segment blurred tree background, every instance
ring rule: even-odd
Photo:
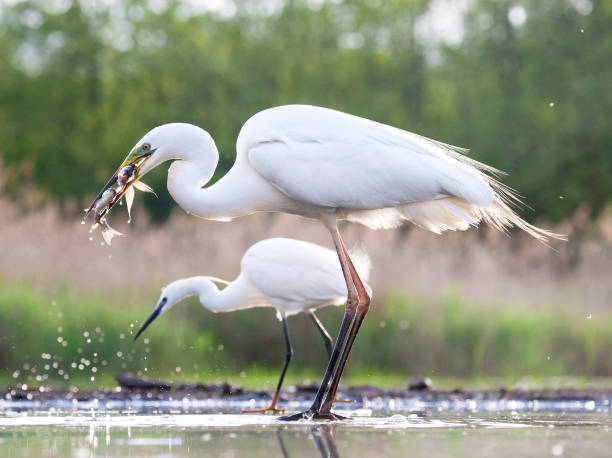
[[[61,202],[66,212],[76,212],[97,191],[131,147],[147,130],[160,123],[180,121],[201,125],[215,137],[221,153],[220,175],[233,165],[236,138],[242,123],[257,111],[275,105],[295,103],[315,104],[346,111],[471,149],[473,157],[511,173],[505,182],[521,191],[537,214],[554,222],[568,217],[580,206],[586,206],[594,217],[603,209],[612,193],[612,131],[609,120],[612,106],[612,2],[602,0],[478,0],[459,2],[432,0],[290,0],[205,2],[168,0],[68,0],[4,1],[0,5],[0,148],[5,191],[15,197],[28,187],[44,198]],[[164,220],[174,205],[166,194],[150,208],[156,220]],[[156,189],[164,188],[164,174],[154,174],[150,180]],[[455,25],[445,27],[446,16],[458,15]]]
[[[368,377],[373,374],[419,374],[455,377],[535,375],[611,376],[612,314],[609,310],[612,239],[612,218],[602,214],[612,194],[612,0],[0,0],[0,317],[0,384],[59,382],[113,384],[112,375],[129,370],[149,376],[211,377],[248,371],[243,381],[259,387],[258,370],[273,386],[283,350],[282,337],[272,311],[251,310],[231,314],[207,315],[194,300],[154,326],[145,339],[133,345],[129,338],[134,326],[148,315],[162,283],[198,272],[223,276],[235,271],[247,245],[270,234],[273,218],[237,223],[221,230],[186,216],[167,217],[177,207],[166,191],[163,166],[146,178],[161,197],[143,199],[154,219],[169,222],[151,227],[140,214],[129,236],[109,248],[90,242],[76,219],[130,149],[152,126],[179,121],[201,125],[215,138],[221,155],[217,178],[232,167],[239,128],[252,114],[274,105],[301,103],[328,106],[471,149],[471,156],[510,173],[504,182],[519,190],[534,211],[520,211],[528,219],[545,218],[571,237],[556,253],[517,236],[507,243],[484,231],[438,237],[420,232],[353,233],[353,238],[377,237],[366,242],[373,258],[374,306],[357,340],[348,375]],[[291,319],[297,357],[291,369],[317,378],[324,364],[324,350],[306,317]],[[289,226],[278,225],[275,234],[329,242],[301,219]],[[323,320],[334,334],[343,310],[321,310]]]

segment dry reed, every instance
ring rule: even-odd
[[[200,274],[209,274],[231,279],[238,273],[240,257],[250,245],[263,238],[279,236],[298,238],[330,246],[330,238],[321,223],[287,215],[257,214],[228,223],[205,221],[184,214],[178,208],[166,224],[155,227],[149,221],[137,196],[133,225],[125,225],[125,210],[120,207],[114,210],[114,224],[127,236],[114,240],[112,247],[101,246],[100,233],[88,234],[89,225],[81,225],[78,218],[64,216],[52,205],[25,212],[6,198],[0,198],[0,275],[6,280],[19,281],[50,291],[68,285],[86,293],[103,291],[120,303],[155,298],[161,286],[178,277]],[[410,227],[398,230],[375,232],[356,225],[343,225],[343,233],[348,245],[361,245],[372,257],[372,279],[375,295],[393,289],[419,295],[440,295],[451,288],[459,292],[466,302],[490,302],[536,306],[547,303],[562,307],[579,307],[588,312],[597,311],[608,305],[612,290],[609,276],[612,269],[612,218],[603,218],[588,232],[582,216],[552,229],[569,234],[569,242],[555,244],[555,250],[546,247],[524,234],[515,233],[510,237],[485,228],[440,236]]]

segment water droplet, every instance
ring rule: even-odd
[[[580,30],[580,33],[584,33],[584,29],[582,27]]]
[[[550,102],[549,105],[549,107],[554,107],[555,105],[555,103],[554,102]]]

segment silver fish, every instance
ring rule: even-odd
[[[96,224],[100,223],[101,219],[104,218],[117,194],[116,190],[114,188],[110,188],[105,190],[98,200],[96,200],[93,206],[94,216],[94,229]]]
[[[137,179],[137,168],[134,164],[129,164],[115,173],[95,199],[89,208],[85,209],[85,214],[82,224],[92,212],[94,216],[94,221],[89,232],[93,232],[98,226],[101,226],[103,238],[109,246],[113,237],[123,235],[109,226],[106,217],[115,204],[125,195],[128,213],[128,224],[131,220],[131,209],[134,197],[134,189],[152,193],[157,196],[151,188]]]
[[[121,233],[111,228],[107,221],[106,216],[110,208],[114,203],[117,197],[117,193],[116,189],[111,187],[105,190],[99,198],[93,204],[89,211],[93,210],[94,214],[94,223],[89,231],[91,232],[101,225],[102,230],[102,235],[105,241],[109,245],[111,245],[112,238],[123,235]]]

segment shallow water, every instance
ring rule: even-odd
[[[483,412],[447,411],[429,412],[381,411],[363,408],[343,411],[351,414],[352,420],[340,423],[282,423],[272,416],[257,415],[201,413],[172,413],[148,414],[101,410],[59,412],[51,410],[47,412],[6,410],[0,413],[0,447],[3,456],[176,456],[184,455],[236,457],[263,457],[278,456],[301,457],[324,456],[367,457],[402,456],[426,457],[437,456],[472,457],[477,456],[612,456],[612,417],[609,413],[593,412]]]

